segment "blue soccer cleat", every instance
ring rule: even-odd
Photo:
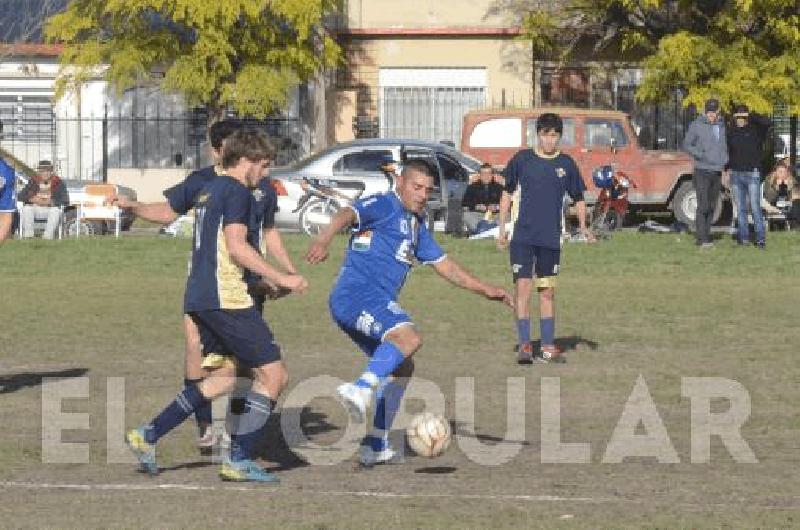
[[[225,458],[219,471],[220,478],[225,481],[244,482],[278,483],[279,479],[276,475],[263,469],[251,460],[245,459],[246,460],[233,461]]]
[[[125,442],[139,461],[141,469],[153,477],[158,474],[158,467],[156,462],[155,445],[147,442],[145,435],[146,427],[141,427],[128,431],[125,436]]]

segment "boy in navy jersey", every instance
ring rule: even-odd
[[[231,433],[231,455],[223,461],[219,474],[224,480],[270,482],[277,482],[277,477],[256,465],[252,458],[262,427],[266,422],[288,378],[278,347],[261,315],[254,306],[245,275],[246,270],[281,288],[302,293],[308,284],[300,275],[282,273],[268,265],[248,240],[253,188],[261,179],[269,159],[270,143],[261,132],[237,130],[226,142],[222,163],[225,174],[216,177],[203,188],[195,200],[195,225],[191,269],[186,288],[184,310],[197,327],[204,349],[235,357],[239,366],[250,370],[253,380],[252,389],[247,393],[244,413],[237,428]],[[235,366],[226,364],[198,384],[186,386],[166,408],[148,424],[127,432],[126,441],[144,469],[153,475],[158,473],[155,455],[155,444],[159,439],[213,399],[230,391],[235,380]]]
[[[506,229],[506,216],[513,199],[514,209],[512,213],[513,231],[510,247],[510,258],[514,283],[518,338],[518,364],[531,364],[534,358],[530,336],[530,301],[534,271],[536,278],[535,283],[539,293],[541,354],[535,358],[544,362],[565,362],[560,349],[555,345],[554,292],[560,259],[561,214],[564,194],[568,193],[576,203],[580,229],[590,240],[594,238],[585,225],[586,208],[582,193],[586,190],[578,168],[572,157],[557,150],[564,127],[561,118],[554,113],[544,113],[536,120],[537,144],[536,149],[524,149],[515,154],[504,169],[505,187],[500,204],[498,245],[504,249],[508,244]]]
[[[510,295],[504,289],[487,284],[471,275],[445,254],[428,231],[424,210],[433,182],[431,170],[424,161],[411,161],[405,164],[393,191],[361,199],[338,213],[331,223],[312,243],[306,255],[307,262],[314,264],[326,260],[332,237],[346,227],[354,225],[344,263],[329,299],[330,311],[336,323],[369,358],[365,371],[354,383],[345,383],[338,388],[338,393],[357,421],[362,421],[374,392],[376,403],[372,432],[364,440],[359,452],[359,460],[364,466],[390,462],[396,454],[389,444],[388,435],[407,383],[414,370],[412,356],[421,345],[422,340],[409,316],[397,302],[398,295],[414,263],[431,264],[438,274],[457,286],[470,290],[487,298],[511,304]]]

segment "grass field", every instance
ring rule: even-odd
[[[711,251],[699,251],[687,236],[625,233],[593,246],[571,245],[564,250],[557,294],[557,335],[568,350],[568,365],[516,366],[513,353],[514,327],[511,311],[449,286],[428,269],[415,270],[400,301],[414,317],[426,341],[417,358],[417,375],[436,384],[446,399],[448,417],[454,418],[456,378],[475,378],[475,435],[465,425],[455,424],[464,440],[486,444],[486,451],[506,445],[507,378],[524,377],[525,440],[519,453],[501,466],[476,464],[456,443],[436,461],[409,456],[403,464],[361,470],[354,457],[330,466],[308,465],[292,453],[279,435],[271,436],[263,451],[267,466],[277,469],[283,482],[279,487],[233,486],[217,481],[215,466],[197,455],[193,446],[194,427],[189,422],[159,444],[160,476],[151,480],[126,463],[107,463],[107,426],[142,424],[174,397],[182,382],[181,304],[189,242],[165,238],[82,239],[57,242],[10,242],[0,248],[0,295],[4,312],[0,329],[0,493],[0,526],[7,527],[378,527],[692,527],[791,527],[800,525],[800,413],[800,366],[797,362],[800,238],[797,234],[770,234],[768,251],[741,249],[724,239]],[[307,295],[270,303],[266,315],[284,350],[292,380],[290,388],[321,374],[351,380],[362,369],[362,357],[330,321],[325,301],[341,260],[343,238],[329,263],[301,269],[312,285]],[[680,394],[683,377],[718,377],[737,381],[750,395],[752,411],[740,432],[759,462],[737,463],[718,437],[712,439],[709,463],[691,462],[690,400]],[[636,456],[616,465],[601,461],[638,376],[643,377],[680,461],[666,465]],[[64,400],[63,411],[89,413],[89,429],[65,430],[62,440],[89,444],[88,463],[43,463],[42,377],[88,377],[90,398]],[[562,441],[591,443],[590,464],[542,464],[540,398],[543,377],[560,377]],[[447,251],[481,277],[510,286],[507,258],[490,243],[441,238]],[[301,414],[306,435],[317,444],[332,444],[342,436],[348,418],[332,398],[317,398]],[[125,378],[125,417],[106,415],[107,380],[112,377]],[[287,246],[298,261],[308,239],[287,234]],[[726,400],[713,400],[714,413],[728,409]],[[412,400],[407,411],[419,410],[421,402]]]

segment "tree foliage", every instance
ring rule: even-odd
[[[641,61],[645,72],[644,80],[636,93],[639,101],[656,102],[673,98],[676,90],[683,90],[685,104],[699,104],[710,96],[718,97],[727,108],[737,102],[747,104],[755,111],[770,112],[776,103],[787,103],[795,113],[800,109],[800,4],[795,0],[567,0],[528,9],[522,21],[524,38],[532,40],[538,50],[550,51],[552,58],[564,61],[582,59]]]
[[[323,20],[340,9],[341,0],[72,0],[66,11],[50,18],[46,27],[46,37],[66,45],[61,57],[62,71],[57,87],[57,95],[101,72],[118,91],[152,82],[153,72],[163,73],[162,88],[183,93],[189,105],[206,105],[215,117],[229,106],[242,114],[263,117],[284,105],[289,91],[301,81],[312,77],[323,68],[335,64],[340,56],[340,48],[324,27]]]

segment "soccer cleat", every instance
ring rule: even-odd
[[[536,356],[536,360],[543,363],[551,363],[562,364],[567,362],[565,357],[563,355],[563,350],[554,344],[549,346],[542,346],[540,350],[540,354]]]
[[[225,459],[222,464],[219,473],[220,478],[225,481],[244,482],[279,483],[279,478],[275,474],[265,470],[249,459],[237,461],[233,461],[229,459]]]
[[[213,429],[211,425],[200,427],[200,432],[197,441],[197,446],[201,455],[207,456],[212,454],[216,439]]]
[[[357,386],[353,383],[344,383],[337,388],[337,393],[343,403],[347,408],[349,412],[357,423],[361,423],[365,421],[366,410],[369,404],[372,392],[369,388]]]
[[[533,346],[529,343],[524,344],[517,346],[517,364],[532,364],[533,360]]]
[[[761,240],[756,243],[757,248],[761,250],[765,250],[766,246],[766,242],[763,240]]]
[[[375,465],[397,463],[400,456],[395,450],[390,447],[388,440],[371,436],[367,436],[363,441],[359,448],[358,454],[358,458],[361,465],[367,467],[371,467]]]
[[[152,476],[158,475],[158,467],[156,462],[155,445],[147,442],[145,435],[146,427],[141,427],[128,431],[125,436],[125,442],[136,457],[140,464],[140,468]]]

